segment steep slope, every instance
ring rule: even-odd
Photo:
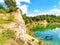
[[[0,14],[0,34],[1,36],[0,37],[2,38],[2,40],[0,40],[0,41],[2,41],[2,42],[0,42],[0,45],[2,45],[4,43],[4,45],[10,44],[9,45],[39,45],[38,43],[40,42],[38,40],[27,34],[26,34],[26,27],[25,27],[25,23],[22,17],[22,13],[18,7],[16,11],[10,13]],[[5,41],[3,41],[4,39]],[[4,42],[2,43],[2,42]],[[3,36],[4,36],[4,37]],[[3,38],[2,37],[3,37]]]
[[[0,45],[23,45],[25,43],[21,42],[20,37],[21,33],[21,29],[19,27],[21,23],[25,23],[24,22],[22,19],[21,14],[18,9],[16,11],[9,13],[3,13],[5,14],[1,13],[0,14]]]

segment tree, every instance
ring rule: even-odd
[[[9,7],[11,6],[16,7],[16,1],[14,0],[4,0],[5,4]]]
[[[8,12],[11,12],[16,11],[16,1],[14,0],[4,0],[4,1],[7,6]]]
[[[3,9],[4,8],[2,4],[0,4],[0,9]]]
[[[0,6],[0,13],[5,13],[6,9],[1,3]]]

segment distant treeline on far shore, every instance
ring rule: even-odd
[[[52,15],[47,15],[49,14],[45,15],[40,15],[32,17],[25,16],[27,15],[25,13],[23,16],[22,14],[24,21],[25,19],[25,22],[26,24],[34,22],[42,21],[46,20],[48,23],[52,23],[57,22],[55,23],[60,23],[60,16]]]

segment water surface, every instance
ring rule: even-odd
[[[35,31],[35,32],[34,36],[38,38],[43,40],[46,44],[47,45],[60,45],[60,28],[57,28],[49,29],[48,28],[43,31]],[[51,27],[50,26],[50,28],[51,28]],[[41,29],[40,28],[40,30],[41,30]]]

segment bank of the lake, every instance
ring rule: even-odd
[[[37,24],[37,25],[34,25],[34,27],[33,28],[30,28],[30,30],[27,30],[27,33],[30,34],[31,36],[33,36],[43,41],[46,45],[59,45],[59,42],[60,42],[60,38],[59,38],[59,35],[60,33],[59,33],[60,32],[60,24],[59,23],[49,23],[45,25],[44,24]],[[31,25],[30,27],[32,27]],[[45,39],[47,37],[47,39]],[[54,44],[55,42],[56,44]],[[52,38],[50,39],[50,38]],[[36,24],[36,23],[35,23]],[[29,26],[28,27],[29,27]],[[29,28],[28,28],[29,29]],[[58,40],[57,40],[58,39]]]
[[[48,30],[51,29],[60,28],[60,23],[54,22],[56,23],[45,23],[37,22],[33,22],[35,23],[28,24],[26,25],[27,31],[28,34],[33,35],[35,33],[33,32],[40,31],[45,31],[47,28]]]
[[[42,41],[46,43],[46,45],[60,45],[60,28],[55,28],[57,29],[48,29],[50,30],[46,29],[44,32],[36,31],[34,35],[34,36],[42,40],[44,40]]]

